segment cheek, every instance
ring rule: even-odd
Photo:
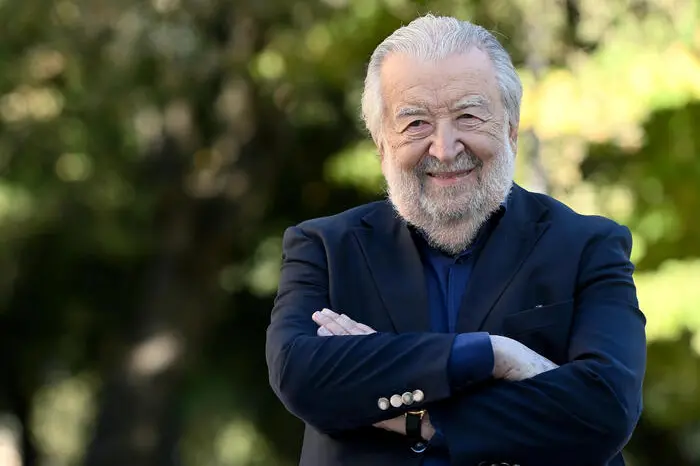
[[[470,137],[464,138],[465,145],[468,151],[477,157],[482,163],[487,164],[491,161],[496,153],[496,147],[493,141],[486,137],[474,135],[470,135]]]
[[[478,131],[474,132],[465,138],[469,148],[483,163],[487,164],[498,154],[503,152],[506,141],[502,133],[502,128],[490,128],[487,130]]]
[[[406,143],[392,149],[390,156],[394,165],[395,165],[403,170],[411,170],[417,165],[426,151],[423,147],[426,144]]]

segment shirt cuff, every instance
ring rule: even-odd
[[[468,333],[458,334],[453,343],[448,364],[448,373],[451,387],[453,391],[457,391],[475,383],[483,381],[492,377],[494,366],[494,358],[493,349],[488,332],[476,332],[474,333]]]

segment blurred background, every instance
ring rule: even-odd
[[[0,466],[290,466],[297,463],[302,424],[286,412],[268,387],[263,341],[277,282],[283,229],[307,218],[330,214],[383,196],[376,155],[358,120],[359,98],[366,63],[373,48],[395,28],[428,11],[474,20],[495,32],[512,55],[525,84],[517,181],[529,189],[550,193],[581,212],[605,214],[629,226],[634,233],[639,299],[648,319],[649,352],[644,415],[626,453],[630,466],[700,465],[700,3],[693,0],[54,0],[0,0]]]

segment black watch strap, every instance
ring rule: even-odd
[[[425,410],[419,411],[410,411],[405,414],[406,430],[406,436],[413,445],[411,448],[414,452],[421,453],[427,448],[427,444],[422,437],[421,432],[422,420],[425,414]]]

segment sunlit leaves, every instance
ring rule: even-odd
[[[379,157],[373,143],[368,140],[360,142],[344,151],[329,158],[325,168],[326,178],[329,182],[339,185],[352,186],[370,193],[379,193],[384,185],[384,181],[380,166]]]
[[[640,306],[647,316],[648,320],[648,336],[651,340],[660,339],[673,339],[678,337],[682,331],[687,330],[694,332],[700,332],[700,314],[697,307],[700,302],[700,261],[668,261],[657,271],[639,273],[634,277],[637,284]],[[700,339],[696,349],[700,352]]]
[[[90,439],[90,428],[95,412],[96,392],[97,385],[94,378],[83,374],[71,377],[59,378],[52,380],[39,390],[35,397],[34,408],[32,415],[32,432],[40,445],[44,454],[58,464],[67,465],[78,464],[84,453],[86,446]]]
[[[58,90],[44,87],[36,88],[26,86],[22,86],[14,91],[1,97],[0,100],[0,118],[8,123],[18,123],[28,121],[33,121],[44,122],[55,118],[62,112],[64,105],[64,97]]]
[[[7,183],[0,183],[0,223],[6,227],[13,222],[17,222],[29,218],[33,211],[35,199],[24,187]]]
[[[63,180],[63,181],[74,182],[87,180],[91,174],[92,168],[92,164],[91,160],[86,154],[80,153],[65,153],[59,157],[56,163],[56,172],[59,178]]]
[[[0,225],[3,313],[18,318],[36,311],[32,329],[51,333],[54,321],[61,338],[79,340],[72,320],[63,317],[67,301],[93,299],[99,309],[124,302],[113,315],[90,311],[97,332],[118,340],[133,307],[139,313],[157,310],[144,320],[169,313],[172,302],[145,299],[153,283],[196,302],[196,315],[211,317],[223,300],[231,299],[229,316],[256,315],[255,325],[228,325],[246,329],[239,352],[227,336],[217,376],[226,380],[223,391],[233,398],[246,383],[257,396],[267,384],[262,361],[256,383],[240,376],[241,366],[256,361],[249,348],[259,346],[279,276],[282,230],[293,222],[354,206],[358,198],[380,197],[384,184],[376,150],[358,123],[359,96],[366,63],[373,48],[396,27],[420,13],[457,14],[494,29],[516,59],[526,87],[517,177],[526,187],[530,178],[528,130],[535,130],[554,195],[581,212],[605,214],[633,227],[640,305],[649,318],[650,358],[647,400],[650,420],[667,427],[695,418],[698,373],[684,343],[674,343],[685,328],[698,335],[699,265],[687,256],[698,252],[699,177],[697,125],[700,116],[687,105],[700,98],[698,6],[689,0],[580,0],[579,26],[570,32],[562,2],[539,0],[357,0],[240,1],[198,0],[100,1],[62,0],[45,5],[37,0],[0,0],[0,17],[8,18],[0,45]],[[183,464],[276,464],[271,450],[281,442],[273,424],[270,443],[261,437],[262,423],[242,417],[239,407],[217,401],[210,412],[186,418],[184,444],[196,438]],[[94,389],[71,377],[41,389],[36,397],[35,433],[47,461],[57,463],[80,456]],[[17,353],[44,351],[50,363],[71,365],[73,359],[43,335],[27,332]],[[526,66],[533,26],[543,37],[537,48],[546,63],[538,80]],[[23,281],[31,301],[27,307],[14,305],[15,283]],[[197,287],[201,280],[214,290],[211,295],[181,292],[172,282]],[[141,267],[164,274],[164,281],[137,282]],[[89,276],[84,285],[51,281],[72,274]],[[206,391],[190,399],[196,413],[211,397]],[[247,395],[241,405],[261,411],[263,402]],[[170,237],[182,248],[165,261],[161,251],[171,249]],[[23,367],[23,376],[43,373],[43,365]],[[232,235],[224,225],[240,210]],[[96,368],[98,355],[83,354],[88,363]],[[36,265],[24,257],[27,251],[40,258]],[[197,383],[213,386],[210,372]],[[212,363],[188,352],[189,361]],[[282,420],[281,407],[267,411]],[[221,236],[205,234],[218,228]]]
[[[267,466],[275,459],[271,454],[271,450],[264,437],[259,434],[252,423],[244,419],[237,419],[230,422],[221,429],[217,434],[214,440],[215,448],[216,464],[223,466],[235,466],[240,464],[244,464],[252,466]]]
[[[250,266],[244,278],[249,288],[254,294],[262,296],[270,295],[274,293],[277,287],[279,276],[282,257],[281,238],[276,236],[267,238],[261,242],[258,248],[252,258]]]
[[[275,80],[281,78],[285,70],[285,59],[280,53],[273,50],[266,50],[257,57],[255,70],[260,77],[267,80]]]

